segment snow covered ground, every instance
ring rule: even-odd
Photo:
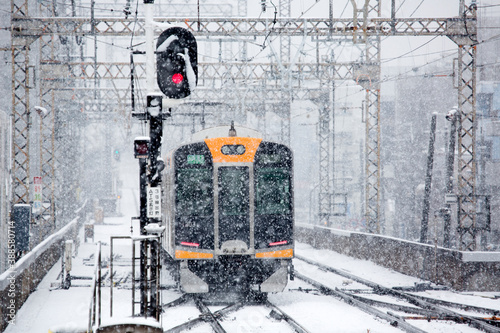
[[[26,332],[35,333],[47,333],[51,328],[54,332],[59,327],[86,329],[88,323],[89,309],[92,294],[89,279],[73,280],[72,287],[68,290],[53,288],[60,271],[60,263],[56,263],[17,314],[16,325],[10,325],[5,332],[10,333]],[[268,299],[293,318],[301,325],[311,332],[400,332],[400,330],[339,300],[329,296],[324,296],[313,290],[305,283],[296,279],[290,282],[284,292],[270,295]],[[401,286],[410,286],[423,281],[417,278],[404,275],[376,265],[370,262],[354,259],[331,251],[317,250],[306,244],[296,244],[296,253],[310,259],[351,273],[388,287]],[[106,217],[102,225],[95,225],[95,241],[102,241],[103,258],[109,258],[110,236],[129,236],[132,225],[135,235],[138,231],[138,221],[131,222],[131,217],[138,216],[138,202],[136,186],[122,189],[121,209],[122,217]],[[270,309],[262,306],[245,306],[239,310],[231,313],[223,319],[223,327],[229,332],[292,332],[291,328],[285,322],[269,317]],[[132,308],[130,283],[126,282],[130,272],[131,245],[129,240],[115,241],[114,252],[121,254],[115,261],[115,282],[122,280],[113,287],[113,319],[130,316]],[[460,293],[452,291],[429,291],[418,294],[436,298],[500,310],[500,287],[498,292],[482,293]],[[358,283],[334,276],[299,260],[294,260],[295,270],[316,279],[327,286],[341,288],[367,288]],[[95,252],[96,247],[95,243],[84,243],[81,231],[81,245],[74,257],[72,275],[91,278],[94,271],[92,256]],[[196,318],[200,313],[193,304],[188,302],[180,306],[167,309],[162,316],[161,325],[165,329],[174,327],[188,320]],[[468,326],[447,322],[428,322],[424,320],[415,320],[410,323],[428,332],[478,332]],[[110,320],[109,283],[102,290],[103,307],[102,311],[103,323]],[[162,305],[181,297],[180,291],[168,288],[162,291]],[[206,323],[191,330],[191,332],[212,332],[211,327]],[[168,273],[162,273],[162,285],[173,286],[173,281]],[[212,306],[211,311],[220,310],[222,306]],[[103,268],[103,275],[109,270]],[[136,177],[131,172],[130,177]]]
[[[16,324],[8,327],[5,333],[24,332],[47,332],[62,325],[69,328],[87,327],[89,308],[91,296],[90,280],[74,280],[70,290],[55,289],[50,285],[57,281],[60,270],[60,262],[54,266],[18,313]],[[400,331],[385,322],[331,297],[298,290],[311,288],[304,283],[296,280],[289,283],[285,292],[271,295],[269,299],[311,332],[395,332]],[[389,287],[398,286],[410,286],[423,281],[377,266],[370,262],[354,259],[331,251],[317,250],[306,244],[297,244],[297,253],[317,261],[346,271]],[[231,332],[290,332],[290,327],[285,323],[268,317],[270,310],[261,306],[249,306],[228,315],[224,321],[224,328]],[[103,257],[109,257],[109,236],[130,235],[130,217],[137,215],[134,189],[125,189],[123,195],[122,210],[124,217],[105,218],[104,224],[95,226],[96,240],[103,242]],[[500,299],[494,299],[499,293],[459,293],[451,291],[428,291],[425,295],[443,299],[471,304],[500,310]],[[315,267],[296,260],[295,265],[296,269],[332,287],[364,288],[344,278],[335,278]],[[91,277],[94,271],[90,258],[95,251],[95,244],[82,242],[73,262],[73,276]],[[167,310],[162,318],[162,326],[167,329],[199,316],[199,312],[190,302],[183,305]],[[114,295],[113,308],[114,318],[131,315],[131,290],[117,286],[113,290]],[[419,321],[413,324],[427,331],[434,332],[472,332],[476,330],[464,325],[458,325],[448,322],[442,323]],[[127,240],[115,243],[115,251],[123,256],[115,262],[116,275],[115,281],[130,268],[124,264],[130,256],[130,246]],[[109,319],[109,286],[102,289],[103,309],[103,323]],[[181,295],[177,290],[164,290],[162,296],[162,303],[168,303]],[[212,332],[210,326],[206,324],[195,328],[192,332]],[[172,283],[168,274],[163,274],[163,284],[168,285]],[[220,309],[214,306],[213,311]]]

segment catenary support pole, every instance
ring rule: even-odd
[[[432,116],[431,125],[430,138],[429,143],[427,165],[427,169],[425,181],[425,187],[423,207],[422,217],[421,224],[421,232],[420,243],[427,243],[428,224],[430,205],[430,198],[432,178],[433,163],[434,149],[436,126],[436,121],[437,115],[435,112]]]
[[[457,117],[460,115],[457,111],[457,115],[453,115],[449,120],[451,121],[448,148],[448,154],[446,164],[446,194],[453,194],[453,172],[454,168],[455,146],[457,126]],[[446,203],[445,207],[446,209],[443,216],[444,221],[443,232],[443,246],[446,248],[450,248],[451,244],[450,240],[451,222],[451,203]]]

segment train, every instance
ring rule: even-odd
[[[177,281],[183,292],[196,294],[223,291],[255,292],[264,295],[271,292],[283,291],[289,279],[293,279],[294,236],[293,157],[291,149],[283,144],[264,140],[259,132],[231,124],[204,130],[194,134],[191,141],[178,147],[169,153],[165,159],[165,167],[163,176],[164,190],[164,220],[165,232],[162,243],[169,260],[175,264]]]

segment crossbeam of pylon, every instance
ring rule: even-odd
[[[208,36],[231,37],[237,34],[240,37],[273,35],[300,36],[347,36],[356,36],[360,33],[370,36],[435,36],[439,35],[456,36],[464,36],[460,30],[455,28],[461,24],[461,18],[401,18],[393,20],[389,18],[371,17],[367,18],[366,26],[363,25],[363,20],[358,20],[339,18],[334,18],[331,24],[328,19],[320,18],[277,18],[275,23],[271,20],[264,18],[187,18],[181,20],[177,18],[166,18],[158,17],[154,19],[162,23],[181,24],[198,36]],[[88,36],[92,31],[91,18],[73,17],[32,17],[30,18],[16,18],[13,22],[13,36],[54,35]],[[135,36],[144,36],[144,19],[140,17],[137,21],[132,19],[97,17],[94,20],[94,30],[98,36],[130,36],[133,32]]]

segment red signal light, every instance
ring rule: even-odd
[[[174,73],[172,77],[172,81],[176,84],[180,84],[183,80],[184,79],[183,75],[179,73]]]

